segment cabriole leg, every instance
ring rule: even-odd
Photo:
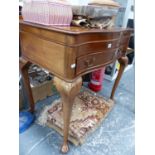
[[[20,58],[19,62],[20,72],[21,72],[24,85],[24,87],[26,91],[28,99],[30,106],[30,112],[31,112],[33,113],[35,109],[33,97],[32,92],[30,85],[29,77],[28,72],[29,67],[31,64],[31,63],[22,58]]]
[[[73,103],[76,96],[79,92],[81,88],[82,83],[82,79],[81,77],[74,81],[75,82],[69,83],[64,81],[56,77],[54,77],[54,83],[61,96],[62,101],[63,105],[63,117],[64,123],[63,134],[64,138],[62,148],[61,146],[61,150],[63,153],[67,153],[69,149],[67,141],[68,139],[69,125],[71,116],[72,108]]]
[[[116,78],[112,91],[110,98],[111,99],[113,100],[114,98],[115,92],[117,88],[123,73],[125,68],[128,64],[128,58],[129,57],[125,56],[118,59],[118,60],[120,64],[120,67],[117,78]]]

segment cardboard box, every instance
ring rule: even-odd
[[[51,81],[47,81],[43,83],[36,86],[31,86],[32,90],[33,98],[35,103],[40,100],[42,100],[49,96],[53,95],[57,93],[57,91],[54,85],[53,84],[53,80],[49,80]]]
[[[48,97],[53,95],[57,93],[57,91],[53,83],[53,77],[49,72],[44,69],[39,67],[39,66],[32,64],[29,69],[29,76],[30,84],[32,91],[33,98],[35,103]],[[20,111],[24,106],[24,103],[28,101],[27,98],[27,94],[22,94],[26,92],[21,90],[25,88],[24,87],[22,84],[19,90],[19,107]]]
[[[49,96],[51,96],[57,93],[57,91],[54,85],[53,84],[53,80],[49,80],[51,81],[47,81],[41,84],[33,86],[31,85],[32,92],[34,101],[35,103],[48,97]],[[19,110],[22,110],[24,107],[24,98],[22,88],[22,86],[19,90]],[[27,96],[26,93],[25,96]]]

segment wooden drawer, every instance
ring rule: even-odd
[[[95,41],[103,41],[108,40],[119,39],[120,37],[120,32],[109,32],[111,33],[101,32],[103,33],[99,33],[95,34],[97,33],[91,34],[91,37],[90,34],[86,34],[78,35],[76,38],[76,42],[79,44],[87,43]]]
[[[111,62],[116,58],[117,58],[118,54],[118,50],[117,49],[113,49],[111,50],[105,51],[91,54],[77,58],[77,60],[76,75],[77,75],[83,72],[86,72],[97,67],[107,64]]]
[[[102,52],[104,50],[115,49],[119,47],[120,43],[120,39],[113,39],[113,40],[97,41],[85,44],[79,46],[77,52],[78,50],[77,55],[78,57],[83,56],[87,54],[96,53],[98,52]]]

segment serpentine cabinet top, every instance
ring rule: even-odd
[[[65,27],[51,26],[45,26],[24,21],[20,19],[20,40],[22,52],[22,57],[29,61],[49,70],[49,71],[65,81],[72,81],[78,77],[94,70],[102,67],[111,63],[123,55],[125,55],[129,40],[132,29],[119,28],[115,28],[106,30],[94,29],[85,28],[72,26]]]

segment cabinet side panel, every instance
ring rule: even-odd
[[[22,48],[22,56],[25,57],[34,63],[35,63],[49,70],[50,72],[63,77],[65,76],[65,72],[64,68],[65,64],[64,65],[65,50],[65,46],[60,45],[44,39],[37,36],[33,34],[25,32],[20,32],[20,36]]]

